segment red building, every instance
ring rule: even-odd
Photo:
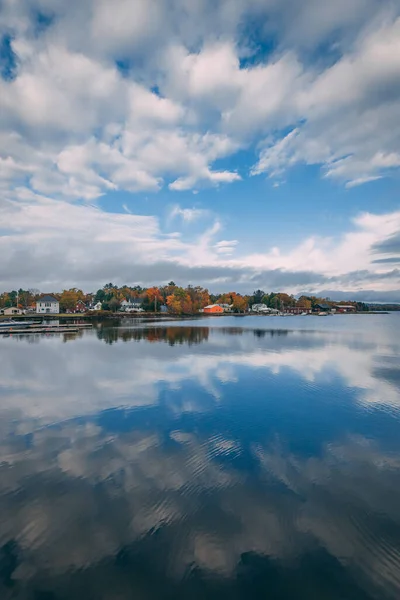
[[[356,307],[353,305],[337,305],[334,307],[337,313],[345,313],[354,312],[356,311]]]
[[[82,302],[78,302],[76,306],[75,311],[77,313],[85,313],[87,309],[85,304]]]
[[[225,311],[224,310],[220,305],[214,304],[215,305],[210,305],[205,307],[204,309],[204,313],[211,314],[221,314]]]

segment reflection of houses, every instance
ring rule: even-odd
[[[5,308],[0,311],[3,315],[7,316],[22,315],[23,313],[24,312],[20,309],[16,307],[7,307],[9,308]]]
[[[36,313],[56,314],[60,313],[59,312],[59,302],[54,296],[48,295],[43,295],[36,303]]]
[[[205,307],[204,306],[203,312],[207,314],[221,314],[225,311],[224,310],[221,306],[217,304],[212,304],[214,305],[209,305]]]
[[[336,305],[335,308],[336,312],[339,313],[343,313],[354,312],[356,311],[356,307],[353,305]]]

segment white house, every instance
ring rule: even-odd
[[[223,304],[219,304],[220,307],[223,308],[224,312],[232,312],[232,305],[224,303]]]
[[[54,297],[50,295],[43,295],[36,303],[36,313],[44,314],[59,314],[59,301]]]
[[[125,312],[144,312],[143,307],[142,309],[143,300],[139,298],[135,298],[135,299],[131,301],[127,301],[125,298],[121,303],[120,311]]]
[[[101,302],[97,302],[97,303],[93,305],[92,310],[96,310],[97,311],[102,310],[102,304]]]
[[[266,304],[257,303],[259,304],[254,304],[251,308],[251,310],[252,312],[269,314],[269,313],[273,312],[273,310],[265,305]]]

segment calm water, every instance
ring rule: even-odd
[[[99,599],[268,599],[341,600],[400,599],[400,314],[393,315],[277,318],[257,317],[210,319],[182,323],[105,326],[65,337],[0,337],[0,599],[42,600]]]

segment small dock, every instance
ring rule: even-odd
[[[43,334],[72,333],[76,333],[84,329],[89,329],[93,326],[90,324],[76,324],[54,325],[48,325],[34,324],[32,325],[28,325],[25,327],[18,327],[13,326],[0,328],[0,334]]]

